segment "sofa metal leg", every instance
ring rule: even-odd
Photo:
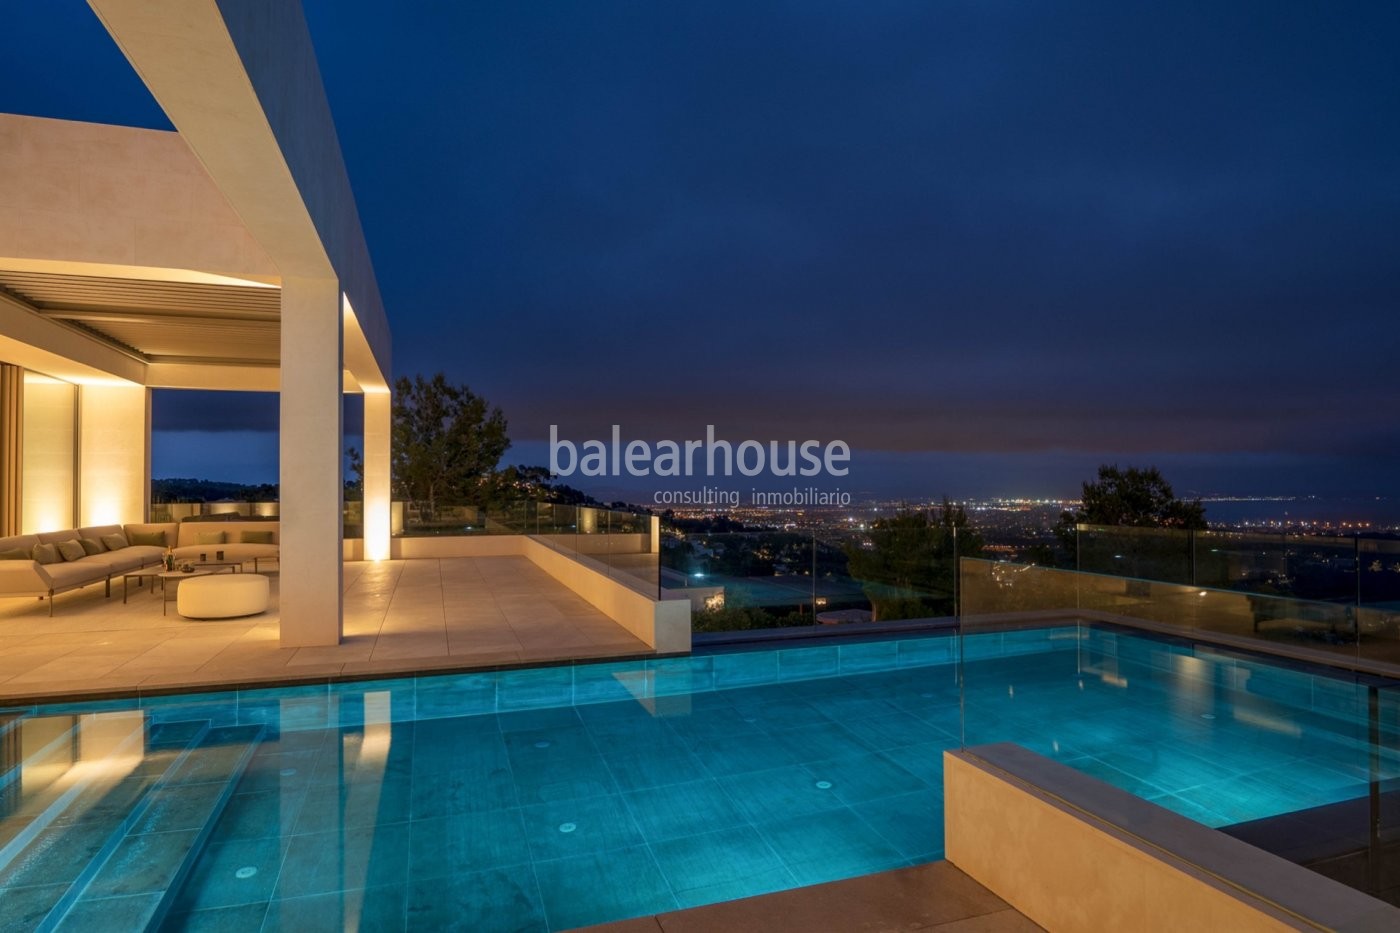
[[[49,617],[52,618],[54,613],[54,594],[51,589],[48,596],[49,604]]]
[[[106,586],[106,590],[105,595],[107,598],[111,598],[111,578],[112,577],[108,576],[105,582]]]

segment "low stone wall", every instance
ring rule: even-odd
[[[1399,909],[1016,745],[998,744],[944,752],[945,851],[948,860],[1036,923],[1050,930],[1109,930],[1164,931],[1191,930],[1269,931],[1307,929],[1400,929]]]
[[[660,600],[639,591],[623,579],[613,577],[592,566],[590,559],[579,560],[530,536],[518,535],[481,535],[456,537],[446,536],[393,538],[390,555],[395,559],[433,559],[463,557],[523,556],[652,648],[663,653],[689,652],[691,646],[690,602],[685,600]],[[363,539],[345,539],[344,558],[351,561],[363,559]],[[624,535],[630,540],[645,536]]]

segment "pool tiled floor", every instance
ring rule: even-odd
[[[1020,740],[1037,752],[1129,788],[1215,827],[1364,796],[1367,776],[1400,777],[1394,734],[1396,698],[1378,687],[1095,628],[1062,628],[976,636],[979,660],[958,667],[951,635],[901,639],[888,669],[869,672],[863,662],[885,646],[861,643],[582,666],[40,708],[15,712],[8,725],[34,733],[35,781],[12,784],[22,818],[45,795],[43,756],[74,747],[52,735],[133,736],[146,753],[131,775],[157,774],[179,743],[202,743],[183,774],[226,782],[228,803],[219,810],[173,794],[156,821],[174,839],[203,813],[210,840],[190,862],[190,881],[172,891],[171,927],[270,930],[311,918],[334,929],[375,919],[375,929],[457,928],[545,933],[634,915],[661,929],[929,929],[951,922],[972,930],[1020,922],[997,903],[964,915],[923,913],[898,925],[840,926],[796,904],[771,916],[787,926],[741,923],[716,904],[693,916],[688,907],[923,865],[942,858],[942,751],[960,742]],[[49,874],[25,859],[0,872],[1,894],[42,914],[54,879],[92,843],[78,830]],[[1369,746],[1367,709],[1379,711],[1382,745]],[[853,904],[881,918],[875,894],[852,894]],[[784,681],[782,676],[847,668],[853,673]],[[143,783],[120,772],[112,778],[125,794]],[[763,672],[777,681],[719,687]],[[228,764],[246,752],[247,768]]]

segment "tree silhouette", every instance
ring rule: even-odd
[[[441,372],[426,380],[420,375],[395,381],[391,436],[392,489],[395,495],[427,504],[430,515],[440,500],[461,502],[475,500],[509,444],[506,420],[499,408],[491,408],[485,399],[471,392],[465,385],[452,385]],[[363,477],[363,464],[358,450],[350,449],[351,470]]]
[[[1117,466],[1101,465],[1095,482],[1083,482],[1081,507],[1077,510],[1063,512],[1055,532],[1067,550],[1073,555],[1075,526],[1081,524],[1092,525],[1170,528],[1186,530],[1199,530],[1207,528],[1204,507],[1199,500],[1182,501],[1176,497],[1171,486],[1156,467],[1121,469]]]
[[[979,557],[983,546],[982,536],[970,526],[964,509],[945,498],[936,512],[904,509],[891,517],[876,520],[869,531],[869,546],[852,546],[847,549],[849,576],[862,582],[865,595],[870,600],[877,622],[951,614],[954,610],[953,599],[957,557]]]

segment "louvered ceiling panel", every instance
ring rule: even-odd
[[[119,323],[115,322],[89,323],[85,326],[98,330],[123,344],[134,347],[147,356],[169,356],[276,361],[279,355],[279,327],[275,324],[251,323],[244,322],[237,325],[223,325],[204,322],[150,324],[142,322]]]
[[[279,357],[280,288],[142,280],[11,271],[0,269],[0,287],[11,293],[45,317],[80,328],[152,360],[190,360],[277,364]]]
[[[280,306],[280,290],[275,288],[136,280],[4,271],[0,269],[0,285],[22,296],[34,306],[44,310],[65,308],[139,311],[244,312],[278,313]]]

